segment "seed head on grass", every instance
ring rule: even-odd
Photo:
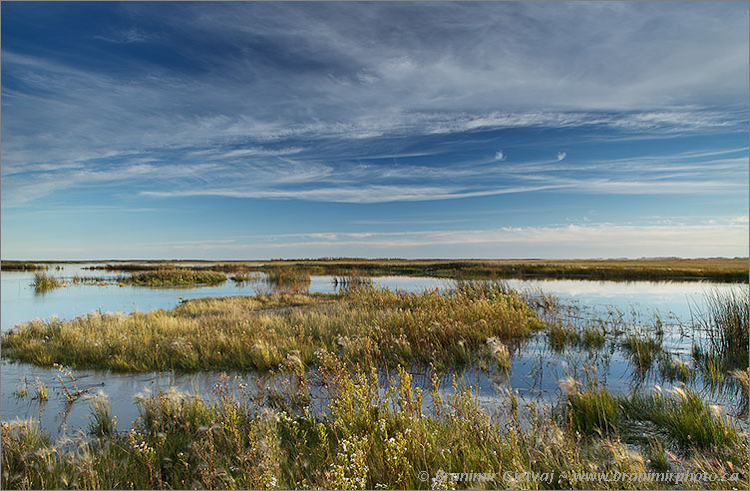
[[[506,345],[494,337],[491,337],[486,339],[486,344],[488,345],[490,352],[497,362],[499,368],[508,371],[511,367],[510,353]]]

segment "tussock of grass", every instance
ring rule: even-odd
[[[259,280],[259,278],[256,273],[244,272],[238,272],[229,277],[230,279],[236,283],[244,283],[255,282]]]
[[[429,291],[413,294],[366,288],[339,295],[305,294],[276,294],[245,297],[212,298],[186,301],[171,311],[161,310],[124,316],[94,313],[69,321],[33,321],[6,333],[2,339],[2,357],[44,365],[58,363],[77,368],[91,367],[130,371],[175,369],[190,370],[212,369],[275,370],[292,352],[306,367],[314,363],[320,350],[335,354],[349,365],[378,366],[415,365],[455,366],[467,363],[485,347],[487,338],[493,337],[503,343],[528,334],[541,326],[540,321],[515,292],[487,285],[476,288],[468,286],[447,292]]]
[[[684,387],[676,387],[671,392],[672,396],[665,396],[660,390],[649,396],[635,395],[629,399],[624,399],[622,403],[629,418],[633,420],[648,421],[655,423],[660,430],[664,431],[681,446],[686,447],[713,448],[724,447],[735,443],[740,440],[739,430],[723,416],[717,408],[713,408],[702,401],[696,393]]]
[[[158,269],[154,270],[136,272],[127,277],[120,279],[119,283],[128,285],[154,287],[178,287],[200,285],[217,285],[226,281],[226,276],[222,273],[207,271],[196,271],[185,269]]]
[[[110,437],[114,435],[116,430],[116,419],[112,417],[110,404],[106,395],[100,392],[91,398],[89,403],[90,413],[89,434],[96,437]]]
[[[56,278],[44,272],[38,272],[34,274],[34,279],[33,284],[36,293],[43,293],[53,289],[61,287],[62,283]]]
[[[48,388],[39,378],[35,378],[33,386],[34,390],[34,396],[31,398],[41,402],[48,401]]]
[[[664,448],[662,441],[657,436],[653,436],[648,439],[648,445],[645,450],[645,452],[648,457],[648,463],[650,464],[650,468],[657,472],[668,472],[671,468],[668,456]]]
[[[580,390],[574,385],[572,390],[567,394],[567,418],[575,429],[587,433],[597,432],[604,434],[616,432],[620,426],[620,413],[618,400],[607,390],[596,386],[589,387],[584,390]]]

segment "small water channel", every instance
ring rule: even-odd
[[[555,296],[564,304],[588,318],[600,318],[650,330],[657,316],[664,326],[663,349],[676,356],[688,359],[696,333],[689,327],[691,315],[702,307],[706,293],[713,291],[735,291],[747,296],[749,285],[702,282],[624,282],[557,280],[507,280],[509,286],[531,296],[544,292]],[[635,376],[632,361],[612,342],[597,350],[569,347],[559,350],[552,349],[545,334],[539,333],[513,349],[509,374],[472,369],[455,374],[445,374],[440,388],[446,395],[452,392],[452,375],[479,389],[479,403],[488,408],[496,406],[507,388],[512,388],[522,401],[538,400],[555,401],[559,395],[558,380],[566,376],[595,372],[598,379],[613,392],[628,392],[636,384],[647,388],[662,381],[655,369],[642,376]],[[172,308],[184,299],[212,296],[251,295],[258,292],[259,284],[227,282],[219,286],[194,288],[148,288],[131,286],[78,284],[52,290],[44,294],[36,294],[32,285],[33,273],[4,271],[0,274],[1,324],[3,331],[35,318],[57,317],[68,319],[94,311],[124,313]],[[65,398],[63,385],[72,390],[74,382],[58,370],[4,361],[0,365],[0,413],[3,421],[19,418],[34,418],[54,437],[87,428],[90,408],[84,396],[71,403]],[[98,370],[78,370],[73,373],[78,389],[94,394],[101,391],[108,396],[120,429],[128,429],[139,415],[134,396],[171,387],[208,396],[223,374],[213,372],[124,374]],[[398,290],[413,292],[436,288],[450,288],[452,281],[437,278],[382,277],[373,279],[374,284]],[[70,280],[74,275],[116,278],[112,272],[83,269],[90,264],[75,264],[48,271],[56,277]],[[282,384],[282,380],[250,373],[229,373],[257,392]],[[312,276],[310,292],[334,292],[335,288],[332,276]],[[719,391],[705,395],[713,401],[730,409],[734,403],[732,396]],[[38,380],[49,389],[49,400],[35,400],[34,383]],[[312,375],[313,397],[321,408],[327,404],[322,386],[316,386]],[[429,375],[415,370],[414,385],[429,387]],[[384,384],[389,375],[384,371],[380,374]],[[696,387],[703,390],[699,379]]]

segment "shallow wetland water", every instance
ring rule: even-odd
[[[570,324],[600,319],[610,328],[646,333],[654,330],[657,323],[662,325],[661,347],[670,356],[689,361],[692,346],[702,334],[691,327],[691,317],[702,308],[706,293],[714,291],[734,291],[747,296],[748,285],[701,282],[626,282],[559,280],[506,280],[507,285],[531,299],[542,298],[540,292],[556,297],[559,304],[565,306]],[[74,370],[76,387],[86,393],[71,403],[65,396],[65,388],[72,390],[75,383],[59,370],[2,360],[2,382],[0,399],[3,421],[19,418],[34,418],[54,438],[86,428],[89,423],[88,396],[101,392],[107,395],[120,429],[128,429],[139,415],[134,399],[137,394],[172,387],[210,397],[223,374],[216,372],[182,373],[117,373],[99,370]],[[646,369],[636,366],[618,337],[610,337],[593,347],[569,344],[554,346],[546,332],[541,331],[511,347],[511,368],[507,373],[477,368],[443,374],[441,388],[444,393],[453,392],[453,378],[479,388],[479,404],[489,409],[497,406],[509,387],[517,393],[521,401],[557,401],[560,393],[557,381],[571,375],[581,379],[592,375],[614,393],[625,393],[635,388],[650,388],[657,384],[669,387],[673,383],[661,376],[659,363],[655,361]],[[62,319],[68,319],[94,311],[124,313],[172,308],[184,299],[256,294],[263,287],[256,283],[236,283],[229,281],[219,286],[190,288],[150,288],[118,285],[115,281],[106,285],[72,284],[41,294],[34,293],[32,272],[2,272],[2,330],[6,331],[23,322],[55,315]],[[411,292],[450,288],[452,280],[393,276],[373,278],[374,285]],[[229,386],[239,380],[258,396],[269,387],[283,387],[285,379],[252,373],[229,373]],[[735,392],[705,385],[699,375],[691,383],[693,388],[731,413],[737,405]],[[48,273],[63,279],[71,279],[74,275],[116,278],[116,273],[83,269],[88,265],[63,265],[60,270],[51,269]],[[313,372],[309,377],[313,409],[326,407],[324,384]],[[331,276],[312,276],[309,292],[334,292],[336,288]],[[412,370],[414,386],[429,388],[430,376],[423,369]],[[48,401],[36,399],[34,385],[40,382],[48,388]],[[380,375],[384,386],[390,374],[383,370]],[[424,406],[426,412],[431,404],[425,393]]]

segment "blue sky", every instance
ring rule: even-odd
[[[164,258],[245,259],[321,257],[560,258],[678,256],[686,257],[747,256],[748,247],[748,6],[746,2],[416,3],[2,3],[2,258],[9,259]]]

